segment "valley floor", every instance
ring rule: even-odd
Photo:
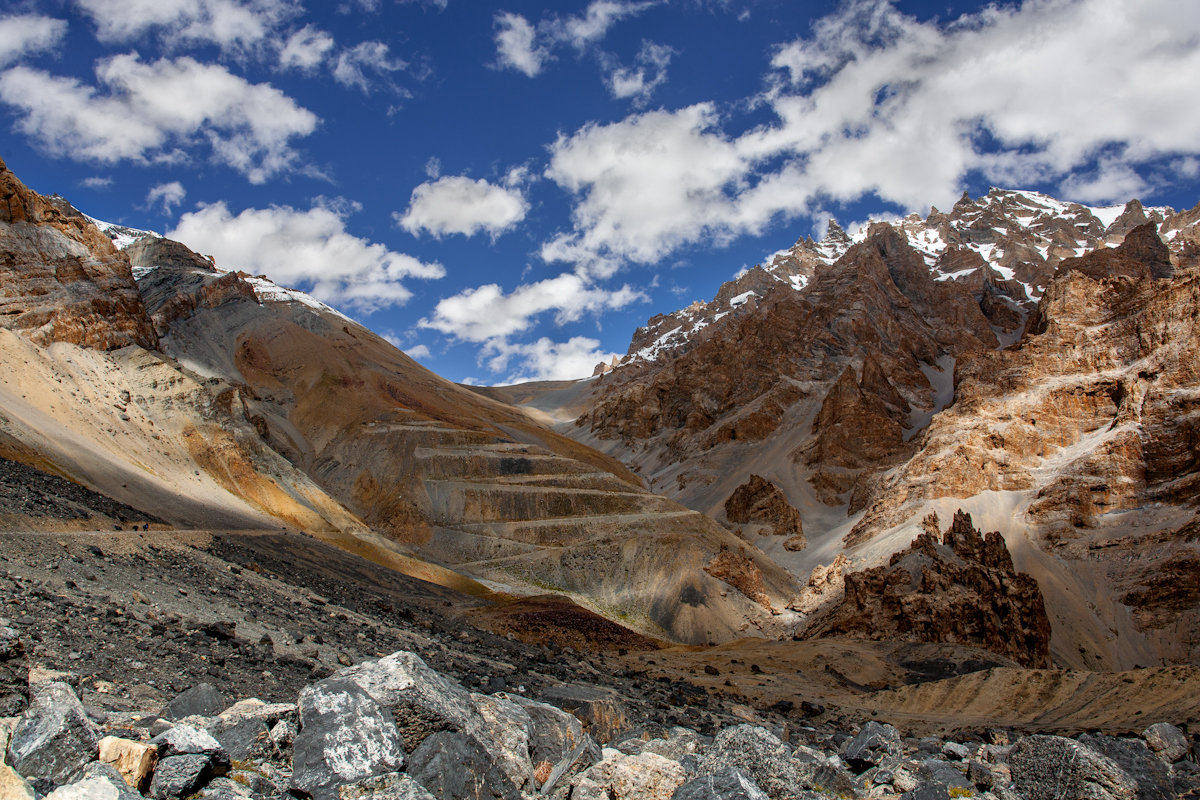
[[[156,706],[197,682],[210,682],[230,696],[283,700],[294,697],[301,687],[348,664],[401,649],[417,651],[434,667],[475,691],[510,691],[535,696],[562,683],[610,688],[623,697],[631,722],[679,724],[708,733],[738,721],[838,729],[875,716],[914,734],[983,731],[993,727],[1059,732],[1140,730],[1154,721],[1200,724],[1200,668],[1178,667],[1102,673],[1023,669],[984,651],[956,646],[895,644],[835,639],[804,642],[743,640],[712,648],[662,647],[557,601],[490,601],[406,576],[308,536],[281,531],[180,531],[157,528],[149,531],[32,531],[0,533],[0,615],[20,631],[34,668],[70,673],[85,703],[115,711]]]

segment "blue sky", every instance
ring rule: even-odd
[[[427,366],[453,380],[485,383],[586,376],[596,362],[626,350],[632,331],[652,315],[711,298],[722,281],[822,227],[830,215],[845,224],[952,203],[963,190],[982,195],[990,185],[1036,189],[1093,205],[1130,199],[1185,208],[1200,200],[1200,116],[1194,79],[1200,74],[1200,4],[1165,0],[1040,0],[1020,3],[752,0],[598,0],[558,3],[440,0],[10,0],[0,16],[0,155],[34,189],[62,194],[92,216],[173,235],[229,269],[239,268],[308,291],[386,336]]]

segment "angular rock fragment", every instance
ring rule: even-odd
[[[852,769],[861,772],[879,764],[886,757],[899,757],[902,753],[901,741],[898,731],[891,725],[874,721],[868,721],[846,748],[843,759]]]
[[[1143,741],[1102,735],[1085,734],[1077,740],[1082,744],[1088,746],[1115,762],[1136,783],[1138,800],[1170,800],[1175,796],[1169,771],[1161,759],[1154,755]]]
[[[1137,786],[1127,773],[1109,758],[1087,746],[1068,738],[1048,735],[1033,735],[1021,739],[1013,747],[1008,759],[1015,789],[1027,800],[1057,800],[1068,797],[1084,800],[1133,800],[1137,795]]]
[[[377,660],[369,660],[337,672],[337,677],[354,683],[367,692],[378,704],[391,711],[405,748],[412,751],[433,733],[448,730],[462,731],[485,739],[483,728],[469,693],[431,669],[419,656],[410,652],[400,651]]]
[[[175,798],[183,798],[196,792],[214,776],[212,759],[206,753],[176,755],[160,759],[155,769],[150,788],[150,796],[159,800],[171,800]]]
[[[153,771],[158,759],[157,746],[112,736],[107,736],[99,740],[99,761],[113,765],[128,785],[138,791],[144,791],[148,786]]]
[[[1180,729],[1168,723],[1157,723],[1144,730],[1143,736],[1149,748],[1167,763],[1175,763],[1184,757],[1188,751],[1188,741]]]
[[[227,699],[209,683],[202,683],[188,689],[177,696],[162,710],[160,717],[171,720],[181,720],[187,717],[194,716],[210,717],[217,715],[229,705]]]
[[[676,790],[672,800],[769,800],[767,795],[749,778],[737,768],[729,767],[714,773],[696,777],[683,784]]]
[[[716,737],[712,745],[697,756],[697,775],[712,775],[734,768],[740,770],[774,800],[787,800],[795,797],[805,777],[798,762],[792,758],[791,749],[778,738],[763,728],[744,724],[722,730]]]
[[[75,694],[67,684],[60,682],[49,682],[35,687],[29,706],[19,719],[8,746],[7,761],[21,775],[39,777],[57,785],[70,783],[78,778],[87,764],[95,759],[98,751],[97,731]]]
[[[686,779],[686,773],[680,764],[653,753],[644,753],[636,756],[620,756],[602,761],[576,777],[572,783],[571,800],[669,800]]]
[[[618,694],[612,690],[591,686],[566,684],[548,688],[542,692],[542,698],[572,714],[580,720],[586,731],[602,744],[610,742],[621,732],[629,728],[628,710]]]
[[[405,763],[401,739],[390,712],[379,704],[358,684],[341,677],[332,677],[306,687],[299,696],[300,730],[293,743],[293,771],[290,788],[320,800],[334,800],[338,787],[376,775],[398,771]]]
[[[409,757],[408,773],[438,800],[491,800],[495,798],[515,800],[520,796],[508,778],[474,738],[450,731],[441,731],[428,737]]]

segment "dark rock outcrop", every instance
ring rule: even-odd
[[[829,614],[806,630],[806,638],[848,633],[876,639],[973,644],[1011,658],[1029,667],[1049,667],[1050,626],[1041,593],[1034,578],[1016,571],[1002,536],[997,531],[984,535],[973,527],[971,516],[959,511],[939,541],[935,514],[926,519],[926,529],[907,550],[892,555],[889,565],[845,574],[845,597]]]
[[[790,550],[801,550],[805,544],[802,520],[799,513],[789,502],[781,490],[775,485],[758,475],[751,475],[749,480],[733,492],[725,503],[726,516],[733,523],[754,523],[766,525],[771,534],[788,537],[784,547]]]

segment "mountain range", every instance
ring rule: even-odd
[[[0,164],[0,418],[0,457],[68,480],[141,513],[156,530],[300,531],[381,565],[492,602],[523,602],[546,593],[659,642],[692,644],[841,637],[978,646],[1025,666],[1109,670],[1200,661],[1200,526],[1195,505],[1200,456],[1196,313],[1200,281],[1200,208],[1087,207],[1028,192],[997,190],[943,212],[865,225],[852,238],[832,220],[822,241],[804,239],[722,286],[712,301],[656,317],[633,335],[628,354],[587,380],[490,388],[458,386],[431,373],[371,331],[301,292],[217,264],[180,243],[92,219],[61,198],[37,195]],[[114,510],[74,518],[8,508],[0,522],[8,530],[128,526],[130,515]]]

